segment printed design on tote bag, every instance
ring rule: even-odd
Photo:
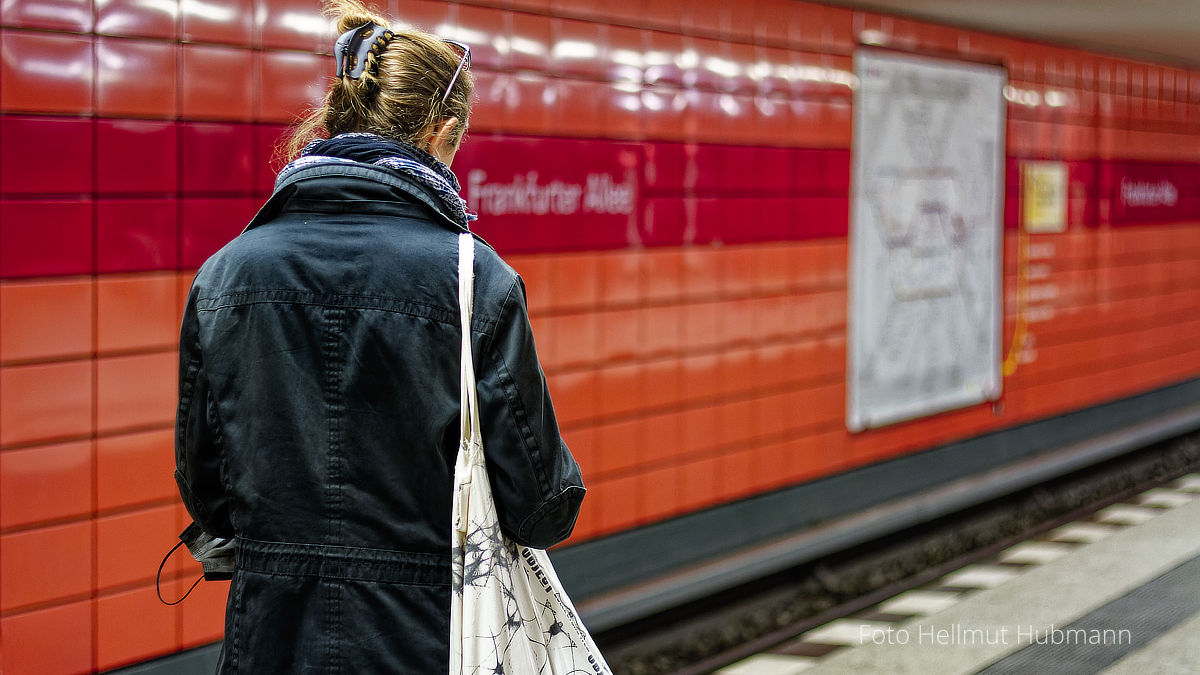
[[[561,650],[574,650],[580,646],[571,637],[558,611],[562,605],[549,598],[523,610],[515,589],[519,574],[531,586],[540,587],[557,595],[537,574],[540,567],[531,551],[505,538],[500,530],[493,500],[479,498],[479,493],[472,493],[486,511],[482,519],[472,510],[468,529],[461,546],[456,542],[452,549],[454,593],[460,598],[468,588],[483,591],[493,584],[498,585],[505,615],[503,631],[475,637],[492,643],[494,650],[487,662],[476,664],[470,672],[485,675],[515,675],[506,671],[504,664],[512,661],[508,656],[509,647],[524,635],[524,640],[548,648],[554,643]],[[572,662],[568,673],[588,674],[598,672],[583,652],[583,664]],[[538,675],[556,673],[549,663],[543,663]],[[530,568],[519,563],[523,553],[528,553]],[[573,623],[578,623],[577,616],[564,617]]]

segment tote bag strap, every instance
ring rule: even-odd
[[[471,341],[471,323],[473,300],[473,282],[474,240],[470,233],[461,233],[458,238],[459,256],[459,293],[461,332],[462,337],[460,382],[461,428],[460,441],[464,447],[481,444],[478,404]]]

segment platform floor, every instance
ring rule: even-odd
[[[818,675],[872,673],[952,674],[1097,673],[1133,675],[1200,673],[1200,473],[1146,492],[1127,503],[1107,507],[1086,520],[1064,526],[1012,547],[984,563],[967,566],[917,590],[909,591],[861,613],[816,628],[787,643],[719,671],[723,675]]]

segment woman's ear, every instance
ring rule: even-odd
[[[454,117],[443,121],[440,125],[436,125],[433,129],[433,133],[429,141],[429,152],[449,167],[458,148],[454,136],[454,132],[458,124],[458,118]]]

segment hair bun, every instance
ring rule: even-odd
[[[328,0],[325,7],[324,11],[328,16],[336,17],[337,21],[336,33],[340,34],[369,22],[374,23],[385,28],[390,28],[390,24],[386,18],[371,11],[368,7],[357,0]]]

